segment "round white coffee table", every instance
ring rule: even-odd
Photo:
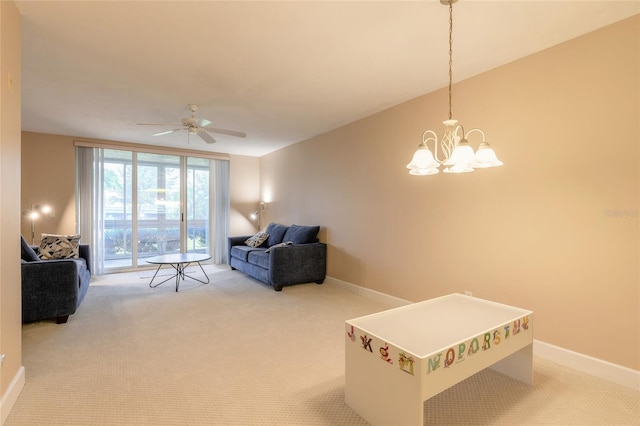
[[[152,264],[157,264],[158,268],[156,271],[149,284],[152,289],[174,278],[176,281],[176,292],[178,292],[180,280],[182,279],[189,278],[204,284],[208,284],[210,282],[208,277],[201,264],[201,262],[211,259],[211,255],[196,253],[177,253],[146,258],[146,262]],[[159,283],[153,284],[155,278],[163,265],[169,265],[175,270],[175,274]],[[187,274],[184,270],[192,263],[197,263],[205,277],[206,281],[199,279]]]

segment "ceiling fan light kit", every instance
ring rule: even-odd
[[[472,129],[465,133],[463,125],[458,125],[458,121],[452,118],[452,75],[453,37],[453,4],[459,0],[440,0],[441,4],[449,6],[449,77],[448,92],[449,112],[448,119],[444,121],[445,131],[442,139],[438,142],[438,136],[433,130],[427,130],[423,133],[422,141],[407,167],[411,175],[424,176],[438,174],[440,165],[448,166],[444,169],[444,173],[461,173],[472,172],[477,168],[484,168],[495,167],[503,165],[487,142],[484,132],[479,128]],[[469,136],[474,133],[480,133],[482,140],[476,153],[468,142]],[[428,147],[430,141],[434,146],[434,154]],[[438,153],[438,148],[443,153],[441,158]]]
[[[188,134],[188,141],[189,139],[189,135],[197,135],[205,142],[209,144],[215,143],[217,141],[208,133],[210,132],[223,134],[243,138],[247,137],[245,133],[240,131],[216,128],[209,126],[213,123],[209,120],[194,116],[199,106],[195,104],[188,104],[187,107],[191,112],[191,116],[183,118],[181,121],[181,127],[154,133],[153,136],[160,136],[180,131],[186,130]],[[155,126],[166,125],[164,124],[139,123],[139,125],[153,125]],[[166,124],[169,125],[180,126],[180,124]]]

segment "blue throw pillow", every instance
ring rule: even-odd
[[[264,245],[270,247],[283,242],[283,238],[288,227],[284,225],[271,222],[266,228],[265,232],[269,234],[269,237]]]
[[[28,262],[36,261],[40,261],[40,259],[36,253],[27,243],[21,235],[21,260]]]
[[[318,226],[307,226],[291,225],[287,230],[283,238],[284,241],[290,241],[294,244],[304,244],[317,242],[317,235],[319,231],[320,227]]]

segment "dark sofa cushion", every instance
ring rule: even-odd
[[[269,254],[264,251],[254,251],[249,253],[248,258],[249,263],[269,270],[269,260],[270,262]]]
[[[22,236],[21,237],[21,259],[27,262],[36,261],[40,261],[40,259],[36,253],[26,242]]]
[[[271,222],[266,228],[265,232],[269,234],[269,237],[264,245],[270,247],[276,244],[283,242],[283,238],[285,234],[289,227],[284,225]]]
[[[294,224],[288,228],[283,238],[284,241],[290,241],[294,244],[305,244],[317,242],[317,235],[319,231],[320,226],[302,226]]]
[[[240,245],[236,246],[232,246],[230,253],[230,256],[246,262],[248,259],[249,254],[253,251],[263,251],[267,249],[261,248],[253,248],[248,246]]]

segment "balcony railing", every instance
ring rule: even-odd
[[[165,221],[163,222],[146,220],[138,221],[137,244],[137,253],[138,263],[145,258],[153,256],[180,252],[180,224],[176,221]],[[104,251],[105,269],[125,267],[132,267],[133,249],[133,241],[132,222],[127,220],[105,220]],[[186,252],[208,252],[209,247],[208,228],[206,220],[188,220]]]

